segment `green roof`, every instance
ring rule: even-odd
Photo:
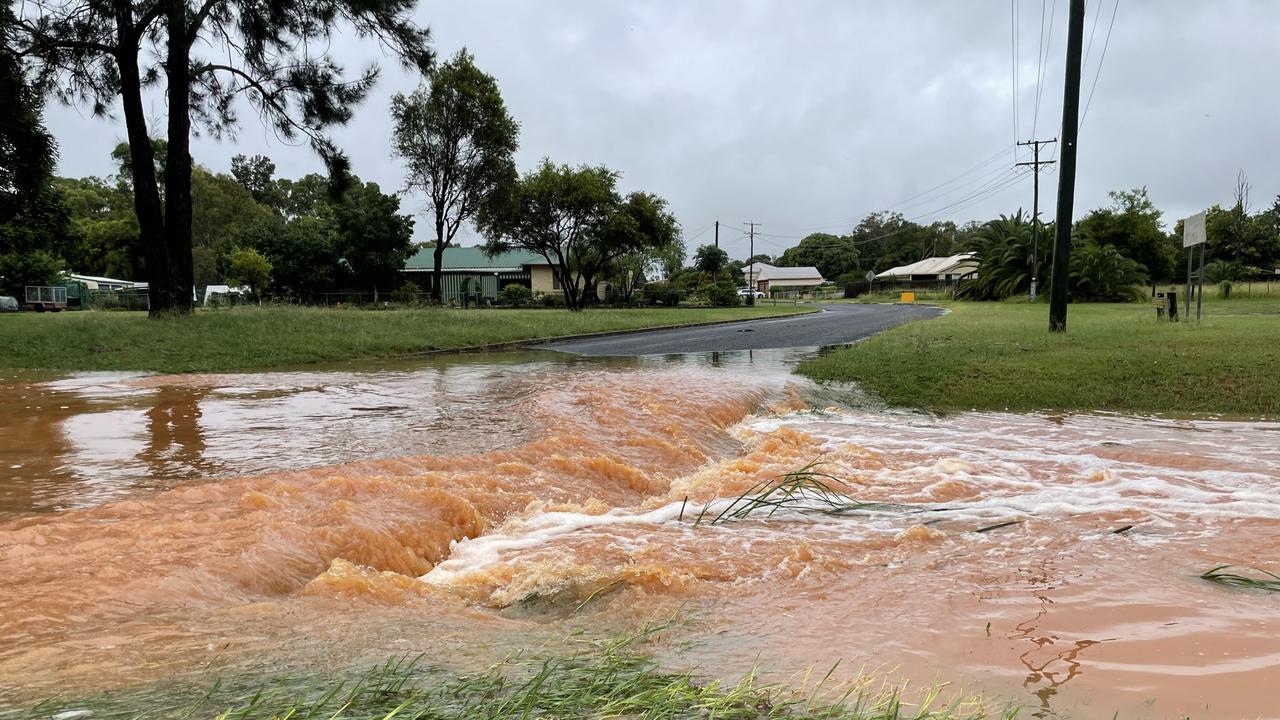
[[[448,247],[444,251],[441,269],[478,268],[515,268],[527,265],[544,265],[548,262],[540,254],[524,251],[512,251],[499,254],[490,258],[479,245],[472,247]],[[434,269],[434,247],[424,247],[419,249],[406,261],[405,270]]]

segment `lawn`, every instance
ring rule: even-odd
[[[784,307],[604,309],[571,312],[564,310],[475,310],[437,309],[361,310],[272,306],[199,311],[190,317],[151,319],[142,313],[104,312],[25,313],[0,317],[0,368],[75,370],[142,370],[166,372],[224,371],[255,369],[351,359],[389,357],[440,350],[454,350],[584,334],[724,321],[813,311],[789,305]]]
[[[856,381],[889,404],[938,411],[989,410],[1105,410],[1165,414],[1219,414],[1235,417],[1280,417],[1280,297],[1223,301],[1206,297],[1204,320],[1198,324],[1157,322],[1152,308],[1143,304],[1071,304],[1066,335],[1048,333],[1046,304],[945,302],[952,312],[944,317],[903,326],[801,365],[798,372],[822,381]]]

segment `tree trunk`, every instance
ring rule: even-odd
[[[444,226],[442,216],[438,213],[436,222],[437,240],[433,255],[434,263],[432,286],[430,300],[438,304],[442,302],[442,294],[441,289],[443,272],[442,271],[443,254],[445,247]]]
[[[189,44],[187,38],[187,4],[181,0],[170,0],[167,13],[168,29],[168,52],[166,60],[166,72],[168,84],[168,149],[165,179],[165,230],[163,238],[168,262],[165,267],[151,272],[151,316],[168,312],[188,314],[192,311],[193,278],[191,173],[192,161],[190,153],[190,91]]]
[[[141,91],[141,80],[138,68],[138,55],[139,39],[134,36],[131,4],[122,4],[117,7],[116,19],[118,48],[116,58],[120,79],[122,103],[133,172],[133,187],[134,205],[139,225],[139,239],[144,251],[151,306],[154,311],[156,300],[155,291],[160,274],[168,266],[169,260],[164,240],[164,220],[155,168],[155,160],[148,131]]]

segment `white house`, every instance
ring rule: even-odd
[[[768,264],[756,262],[744,267],[743,271],[748,286],[765,293],[775,288],[792,288],[811,287],[823,284],[825,280],[815,267],[776,267]]]
[[[978,270],[978,262],[974,253],[964,253],[951,256],[927,258],[911,264],[891,268],[876,275],[876,280],[907,282],[951,283],[970,277]]]

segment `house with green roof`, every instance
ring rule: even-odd
[[[511,284],[523,285],[538,293],[560,292],[559,283],[550,263],[540,255],[525,251],[510,251],[491,256],[487,255],[481,247],[448,247],[444,250],[442,262],[441,299],[445,302],[460,300],[464,281],[473,293],[478,292],[486,299],[495,300],[502,288]],[[434,268],[434,247],[421,247],[407,261],[403,271],[406,277],[422,288],[423,292],[431,292]]]

